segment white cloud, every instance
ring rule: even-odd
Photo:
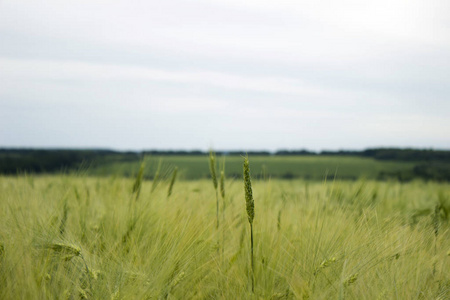
[[[417,49],[410,49],[424,44],[430,47],[450,47],[448,16],[444,17],[442,13],[450,8],[446,1],[418,1],[386,0],[382,1],[215,1],[211,2],[193,1],[169,1],[128,3],[123,1],[81,1],[73,2],[47,1],[42,3],[17,1],[0,4],[5,12],[0,23],[0,28],[14,32],[60,39],[68,39],[115,46],[150,49],[174,54],[186,53],[214,57],[233,57],[285,62],[323,64],[356,63],[382,56],[397,56]]]
[[[324,94],[325,92],[319,88],[306,85],[299,80],[290,78],[253,77],[246,77],[234,74],[229,74],[216,72],[200,71],[173,71],[131,66],[100,64],[88,63],[72,61],[58,61],[24,60],[0,58],[0,78],[5,81],[16,80],[81,80],[85,81],[110,80],[120,80],[129,81],[136,80],[159,81],[166,81],[180,83],[193,83],[215,86],[230,89],[236,89],[276,93],[309,96],[319,96]]]
[[[6,144],[35,145],[44,139],[45,132],[52,132],[54,142],[121,147],[207,147],[219,131],[223,148],[259,148],[300,147],[323,148],[388,144],[450,145],[442,129],[450,126],[448,95],[450,91],[450,2],[417,0],[341,1],[273,1],[269,0],[157,1],[29,1],[0,1],[0,40],[6,41],[0,48],[0,128],[7,133]],[[128,134],[137,127],[140,137]],[[29,133],[34,130],[39,134],[32,140]],[[159,142],[146,145],[142,140]]]

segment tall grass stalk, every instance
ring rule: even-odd
[[[225,224],[225,211],[226,207],[225,202],[225,186],[224,188],[225,182],[224,167],[223,165],[223,170],[221,171],[220,182],[220,192],[222,200],[222,257],[224,256],[225,240],[225,229],[226,231]]]
[[[122,245],[126,245],[131,235],[135,228],[140,214],[136,205],[136,203],[139,198],[142,185],[143,178],[145,166],[144,159],[143,157],[132,188],[132,192],[135,196],[135,201],[130,201],[129,212],[129,218],[126,232],[122,235]],[[119,244],[116,245],[119,246]]]
[[[437,245],[439,232],[440,222],[440,209],[441,207],[439,203],[435,205],[433,216],[433,226],[435,239],[434,244],[434,248],[435,256],[437,256]],[[433,275],[435,274],[436,270],[436,260],[433,265]]]
[[[151,188],[151,193],[153,193],[156,188],[157,184],[158,184],[161,168],[162,163],[162,159],[160,158],[159,160],[157,169],[156,169]]]
[[[216,173],[216,157],[213,151],[211,149],[209,156],[209,166],[212,180],[215,191],[216,197],[216,227],[218,230],[219,226],[219,204],[218,189],[218,185]]]
[[[142,184],[144,172],[145,165],[144,160],[143,158],[142,161],[134,183],[133,186],[132,191],[135,195],[135,201],[137,201],[140,195]]]
[[[172,176],[168,190],[167,197],[170,197],[172,193],[173,187],[176,180],[177,175],[178,167],[175,167],[173,171]]]
[[[60,223],[59,230],[61,236],[63,236],[65,231],[66,224],[68,216],[68,199],[69,198],[65,197],[63,207],[63,212]]]
[[[221,196],[224,201],[225,197],[225,179],[224,170],[221,171],[220,186],[220,190]]]
[[[251,272],[252,292],[254,292],[254,250],[253,231],[254,209],[254,201],[252,193],[252,188],[249,163],[248,158],[249,157],[245,157],[243,167],[244,182],[245,196],[246,204],[246,208],[248,219],[250,226],[250,232],[251,236],[250,240],[251,244],[251,257],[250,261],[251,265]]]

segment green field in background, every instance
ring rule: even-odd
[[[360,178],[379,179],[380,174],[411,171],[414,166],[414,162],[384,161],[353,156],[251,156],[252,174],[255,178],[282,178],[286,179],[299,178],[316,180],[333,179],[335,175],[339,179],[356,179]],[[209,178],[208,156],[147,156],[145,160],[145,174],[146,178],[152,178],[160,160],[162,161],[162,173],[169,174],[174,167],[178,167],[181,178],[190,180],[192,179]],[[139,162],[116,162],[112,161],[90,168],[88,174],[106,176],[112,175],[123,176],[133,176],[139,168]],[[222,157],[218,156],[217,160],[221,170],[224,160],[226,177],[237,178],[242,177],[242,166],[243,158],[239,156],[228,156]]]

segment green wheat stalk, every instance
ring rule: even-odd
[[[440,212],[441,208],[440,203],[439,203],[435,205],[434,211],[432,219],[433,223],[434,234],[435,238],[434,245],[435,256],[437,256],[437,245],[439,232],[440,222]],[[433,265],[433,275],[435,274],[436,270],[436,261]]]
[[[254,246],[253,237],[253,231],[254,209],[254,201],[252,193],[252,189],[250,171],[248,157],[244,157],[243,171],[246,206],[247,215],[250,226],[251,240],[250,239],[251,245],[251,267],[252,273],[251,277],[252,285],[252,292],[254,292],[254,263],[253,244]]]
[[[155,172],[155,174],[153,180],[151,189],[151,193],[153,193],[158,183],[162,163],[162,159],[160,157],[157,169]]]
[[[225,175],[223,170],[221,171],[220,184],[220,191],[222,199],[225,199]]]
[[[225,183],[225,179],[224,170],[222,170],[221,172],[220,181],[220,192],[222,200],[222,228],[222,244],[223,242],[222,249],[222,257],[224,257],[225,239],[225,207],[226,209],[225,200],[225,186],[224,188]],[[223,169],[224,169],[224,165],[223,164]]]
[[[213,151],[211,150],[210,149],[209,158],[209,166],[212,180],[216,195],[216,227],[218,230],[219,226],[219,206],[218,189],[218,185],[216,173],[216,157]]]
[[[60,222],[59,231],[61,236],[63,236],[65,231],[66,224],[68,216],[68,203],[67,196],[64,200],[63,208],[63,212],[62,217]]]
[[[177,173],[178,169],[178,167],[175,167],[173,171],[172,176],[169,187],[167,197],[170,197],[172,193],[173,187],[176,180]]]
[[[135,199],[135,201],[137,201],[140,195],[142,184],[143,177],[144,171],[145,166],[144,159],[143,159],[140,165],[140,167],[134,183],[133,185],[132,192],[136,194]]]

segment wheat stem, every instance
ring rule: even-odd
[[[151,190],[151,193],[153,193],[158,183],[162,163],[162,159],[160,157],[157,169],[155,172],[155,176],[154,174]]]
[[[216,197],[216,227],[218,230],[219,226],[219,206],[218,189],[218,185],[216,173],[216,158],[214,153],[211,149],[210,151],[209,158],[209,166],[212,180],[215,191]]]
[[[141,191],[143,177],[145,165],[144,160],[144,158],[143,158],[140,165],[139,170],[134,183],[133,185],[132,192],[136,194],[135,199],[135,201],[137,201],[140,195],[140,191]]]
[[[173,187],[176,180],[177,173],[178,169],[178,167],[175,167],[175,169],[173,171],[171,180],[168,191],[167,197],[170,197],[171,196]]]

